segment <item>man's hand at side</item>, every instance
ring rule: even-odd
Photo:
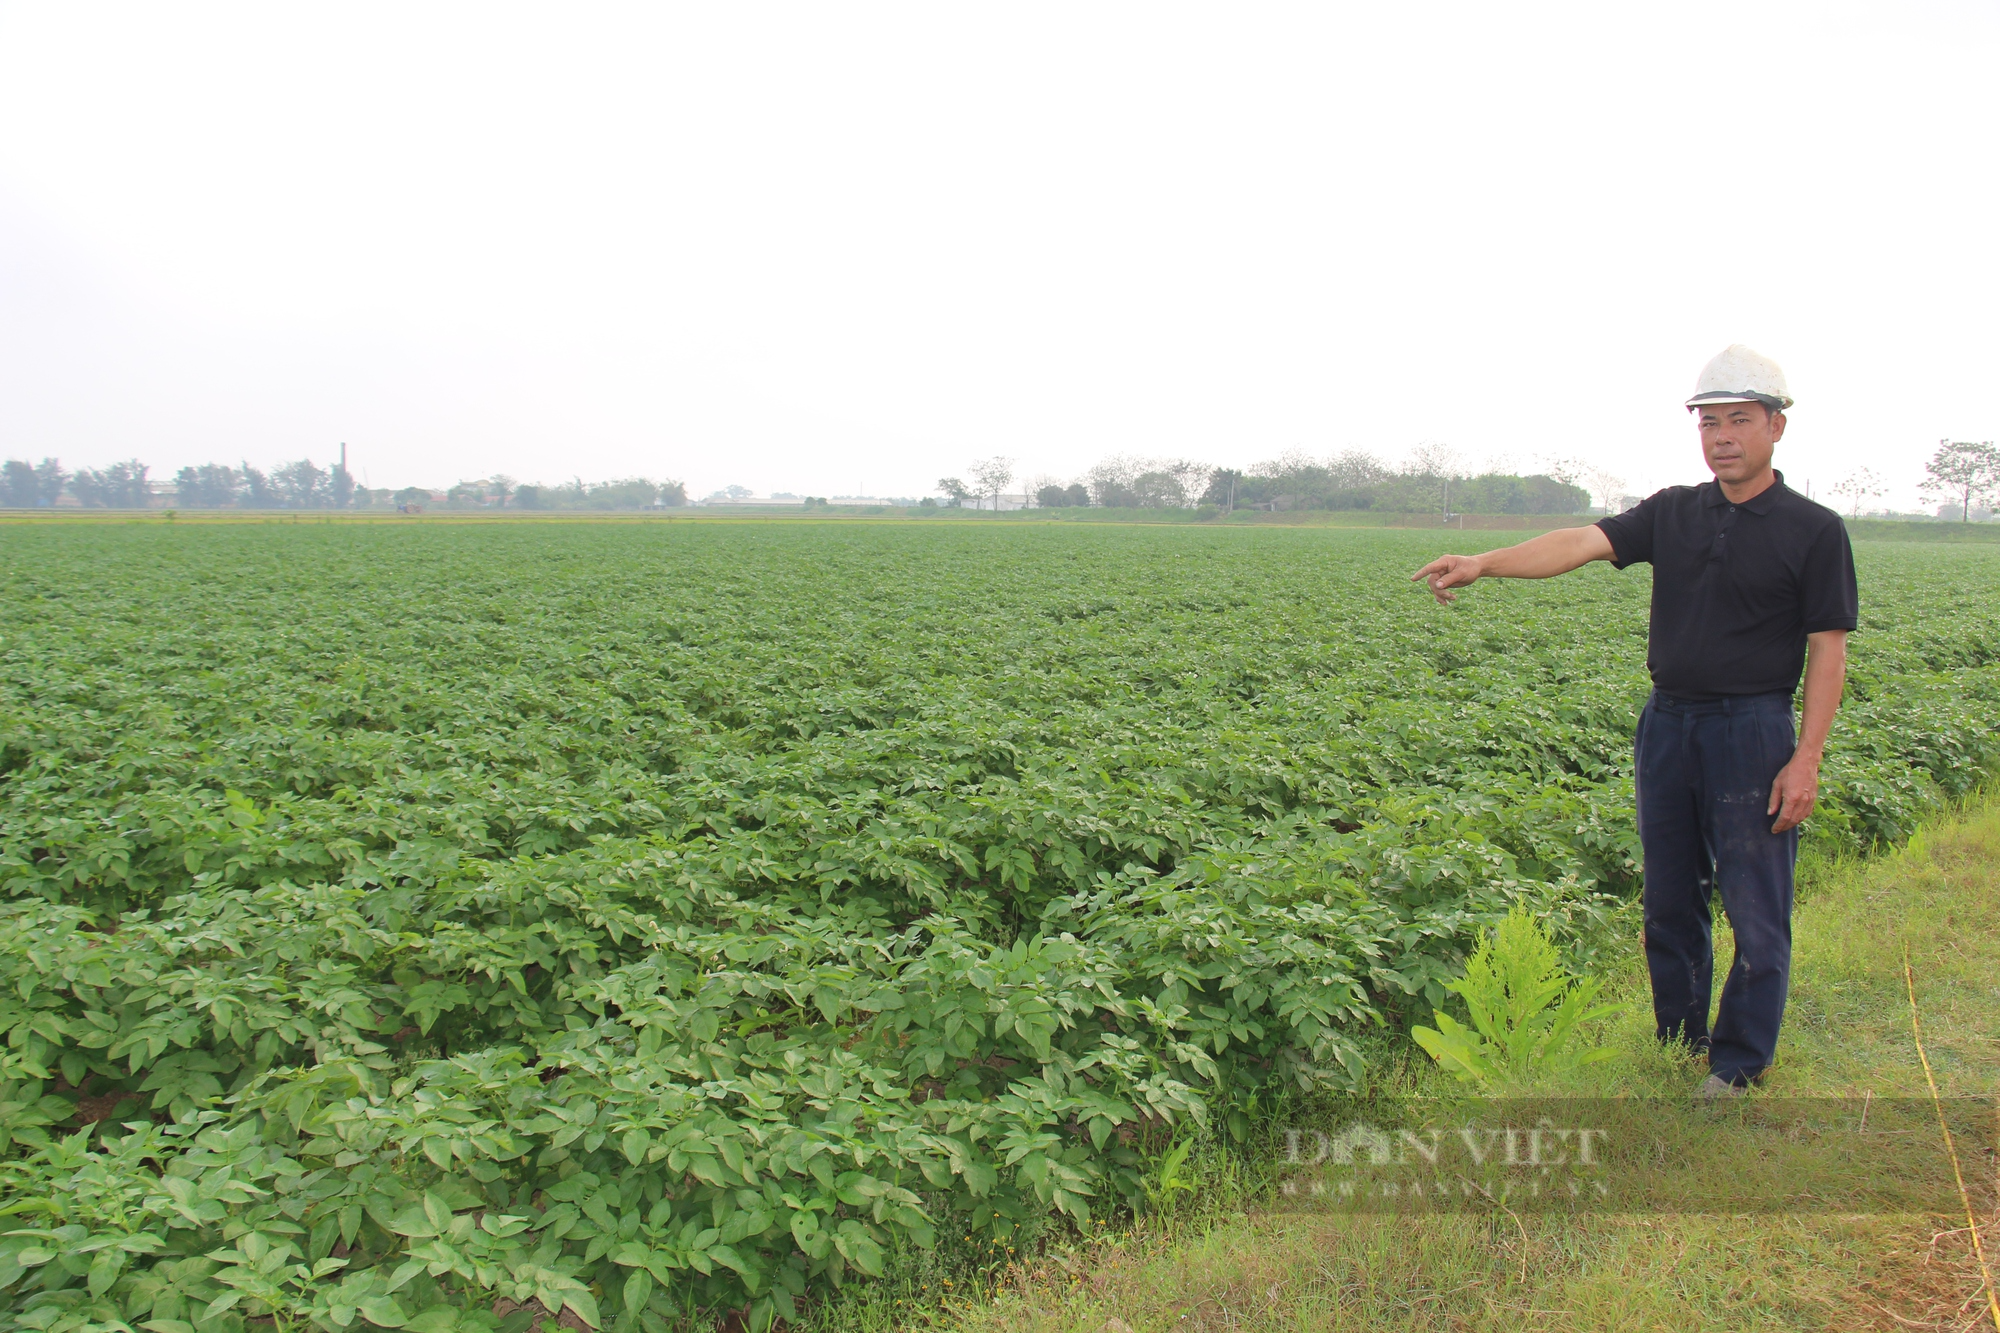
[[[1821,758],[1844,688],[1846,630],[1809,633],[1800,737],[1793,755],[1775,778],[1767,806],[1767,814],[1776,816],[1771,832],[1779,835],[1797,826],[1811,814],[1816,803]]]
[[[1771,831],[1775,834],[1781,834],[1795,827],[1811,814],[1815,806],[1819,782],[1819,762],[1816,756],[1795,755],[1776,776],[1771,792],[1766,814],[1777,815]]]
[[[1487,576],[1538,579],[1566,573],[1594,560],[1612,560],[1614,551],[1602,528],[1592,525],[1578,528],[1559,529],[1518,544],[1474,556],[1448,555],[1437,558],[1412,575],[1412,581],[1425,581],[1439,604],[1447,604],[1456,598],[1456,590]]]

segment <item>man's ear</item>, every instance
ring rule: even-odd
[[[1771,436],[1774,444],[1783,438],[1788,421],[1784,411],[1770,411],[1769,416]]]

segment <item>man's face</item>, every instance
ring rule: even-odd
[[[1770,412],[1762,403],[1752,402],[1705,404],[1698,409],[1698,423],[1706,463],[1719,482],[1740,483],[1760,476],[1771,464],[1776,443],[1782,438],[1787,420],[1782,412]]]

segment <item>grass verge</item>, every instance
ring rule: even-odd
[[[1525,1329],[1978,1329],[1989,1319],[1963,1213],[1953,1202],[1915,1211],[1840,1212],[1838,1196],[1796,1210],[1538,1213],[1495,1206],[1431,1215],[1287,1211],[1271,1206],[1271,1167],[1213,1146],[1197,1150],[1178,1210],[1114,1235],[1043,1244],[1035,1255],[937,1256],[818,1314],[823,1329],[953,1328],[963,1333],[1140,1333],[1144,1330]],[[2000,1095],[2000,803],[1937,820],[1901,850],[1880,859],[1812,866],[1800,884],[1791,993],[1779,1058],[1749,1102],[1773,1109],[1787,1099],[1920,1099],[1929,1096],[1912,1035],[1902,968],[1907,946],[1929,1059],[1945,1097]],[[1630,946],[1616,953],[1608,987],[1631,1006],[1596,1035],[1620,1053],[1556,1091],[1573,1096],[1682,1099],[1706,1071],[1655,1045],[1635,919]],[[1957,1146],[1993,1253],[2000,1226],[1993,1202],[2000,1180],[1995,1114],[1985,1111]],[[1893,1146],[1888,1169],[1950,1180],[1936,1121],[1909,1117],[1888,1127],[1878,1118],[1872,1144]],[[1370,1104],[1375,1110],[1457,1094],[1418,1053],[1386,1073]],[[1790,1171],[1854,1172],[1840,1150],[1799,1143],[1779,1127],[1744,1150]],[[1718,1183],[1760,1165],[1722,1155],[1711,1162]],[[1293,1124],[1352,1110],[1353,1105],[1286,1108]],[[1718,972],[1726,962],[1727,930],[1720,931]]]

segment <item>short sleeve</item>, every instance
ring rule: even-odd
[[[1596,523],[1610,541],[1614,553],[1613,566],[1620,569],[1636,563],[1651,563],[1654,557],[1655,528],[1660,506],[1664,503],[1665,491],[1658,491],[1630,509],[1616,515],[1609,515]]]
[[[1858,624],[1858,589],[1850,540],[1843,522],[1836,516],[1815,538],[1809,549],[1801,573],[1800,601],[1805,632],[1809,634],[1833,630],[1854,630]]]

